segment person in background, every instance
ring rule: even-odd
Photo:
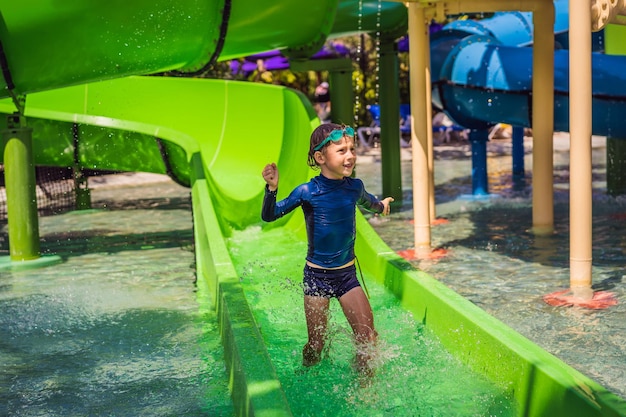
[[[322,82],[316,87],[314,95],[314,106],[319,117],[322,123],[327,123],[330,121],[331,109],[329,86],[328,82]]]

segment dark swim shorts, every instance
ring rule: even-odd
[[[314,296],[319,296],[329,298],[335,297],[339,298],[354,288],[360,286],[356,272],[356,265],[352,265],[341,269],[328,269],[314,268],[308,265],[304,266],[304,276],[303,283],[305,295]]]

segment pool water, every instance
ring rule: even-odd
[[[167,181],[128,187],[91,189],[96,210],[39,218],[43,252],[60,254],[65,263],[32,271],[0,272],[0,415],[30,416],[137,415],[233,416],[214,312],[200,308],[207,301],[195,291],[189,190]],[[439,148],[435,168],[437,215],[448,217],[449,223],[433,227],[433,245],[446,247],[451,255],[443,259],[415,264],[559,358],[626,399],[626,332],[623,267],[626,262],[626,241],[621,237],[626,223],[626,198],[606,197],[604,148],[594,146],[594,286],[615,293],[620,303],[604,311],[547,306],[540,297],[568,286],[568,154],[565,147],[555,151],[555,235],[540,238],[527,232],[531,225],[530,154],[526,156],[527,177],[521,188],[512,186],[510,153],[503,142],[488,143],[490,188],[497,197],[478,202],[464,197],[471,193],[471,162],[468,147]],[[380,338],[379,369],[370,386],[361,387],[351,364],[354,353],[349,328],[337,303],[333,303],[331,341],[321,364],[304,372],[300,364],[306,333],[300,286],[304,247],[290,235],[275,235],[253,228],[235,234],[230,243],[247,295],[256,307],[255,313],[295,415],[441,416],[460,415],[514,415],[506,387],[494,387],[459,364],[382,288],[366,278]],[[404,205],[385,218],[370,216],[370,222],[395,251],[412,247],[411,168],[404,148],[403,175]],[[376,154],[359,159],[358,174],[371,192],[381,194],[380,163]],[[271,250],[276,239],[286,239],[293,252],[278,255]],[[0,225],[0,256],[8,255],[5,225]]]
[[[329,327],[329,339],[320,364],[310,368],[303,368],[301,351],[307,336],[301,285],[306,244],[284,230],[262,231],[260,227],[251,227],[234,234],[229,240],[229,248],[245,291],[294,415],[299,416],[473,416],[481,415],[512,416],[515,412],[511,393],[504,387],[498,387],[472,371],[446,352],[440,343],[398,303],[397,299],[380,285],[365,277],[379,337],[375,358],[376,375],[365,384],[353,367],[355,350],[352,340],[352,332],[337,301],[331,301],[331,317]]]
[[[59,255],[65,261],[57,265],[26,271],[0,273],[0,415],[21,416],[75,416],[98,415],[133,416],[233,416],[233,409],[228,388],[219,333],[214,312],[206,307],[210,300],[196,291],[189,191],[173,184],[161,184],[155,186],[108,190],[93,190],[94,206],[108,209],[72,213],[40,218],[41,243],[42,253]],[[0,245],[1,255],[8,255],[7,248]]]
[[[626,294],[624,275],[626,260],[626,200],[624,196],[613,198],[606,194],[606,156],[603,138],[593,138],[593,289],[611,291],[618,300],[618,305],[602,310],[592,310],[576,307],[552,307],[542,301],[544,295],[569,288],[569,149],[567,136],[556,134],[555,139],[554,167],[555,233],[549,236],[536,236],[528,231],[532,225],[531,154],[525,155],[526,177],[521,185],[515,185],[511,173],[510,141],[496,141],[487,145],[490,152],[488,167],[491,198],[478,201],[467,197],[471,192],[471,159],[467,146],[449,149],[446,159],[435,159],[435,174],[437,214],[448,219],[448,223],[432,227],[432,246],[445,248],[450,252],[447,257],[434,261],[414,261],[414,265],[428,273],[557,357],[620,396],[626,398]],[[393,250],[403,250],[413,246],[411,179],[411,162],[407,158],[402,162],[404,205],[387,218],[370,217],[371,224]],[[371,192],[380,193],[380,164],[363,157],[364,162],[358,166],[359,175]],[[456,153],[454,158],[449,158],[451,151]]]

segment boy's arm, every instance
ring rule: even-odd
[[[308,189],[306,184],[302,184],[291,192],[287,198],[277,202],[278,172],[276,165],[272,163],[267,165],[264,169],[262,174],[267,184],[265,188],[265,192],[262,209],[261,216],[264,221],[270,222],[282,217],[289,213],[302,204],[303,198]]]
[[[271,163],[266,165],[262,171],[262,175],[266,183],[265,192],[262,208],[261,216],[264,221],[269,222],[274,220],[277,218],[275,212],[277,188],[278,188],[278,180],[279,178],[278,169],[275,163]]]
[[[385,216],[389,214],[390,212],[390,203],[394,201],[394,198],[390,197],[384,198],[386,199],[381,200],[381,202],[383,205],[383,212],[382,210],[381,215]]]
[[[278,189],[279,174],[278,169],[275,163],[271,163],[266,165],[263,170],[262,175],[270,191],[274,192]]]
[[[261,216],[264,221],[270,222],[282,217],[289,213],[302,204],[304,195],[307,193],[307,185],[303,184],[292,191],[287,198],[277,202],[276,197],[277,191],[269,191],[269,186],[266,185]]]
[[[276,198],[277,190],[273,191],[269,190],[269,184],[265,188],[265,193],[262,206],[261,217],[263,221],[270,222],[277,219],[275,207],[276,207]]]
[[[357,204],[361,206],[367,210],[373,212],[378,213],[384,216],[390,214],[390,203],[394,201],[393,197],[388,197],[382,200],[378,200],[376,197],[366,191],[364,187],[362,189],[361,196]]]

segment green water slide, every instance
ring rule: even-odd
[[[226,358],[237,415],[288,416],[292,414],[242,289],[226,240],[233,230],[260,226],[259,212],[264,184],[259,174],[265,162],[277,161],[281,171],[281,192],[285,192],[312,175],[305,162],[309,134],[318,121],[306,97],[283,87],[215,80],[135,76],[169,70],[198,71],[213,60],[285,47],[296,57],[317,49],[325,34],[358,32],[356,2],[284,1],[274,3],[193,1],[66,2],[24,0],[0,3],[3,81],[0,113],[11,114],[27,93],[24,115],[27,125],[33,128],[34,157],[37,164],[166,173],[192,189],[198,282],[211,292],[220,316]],[[357,252],[364,271],[395,294],[416,319],[434,332],[451,353],[504,389],[514,400],[517,416],[626,416],[625,402],[555,358],[436,281],[413,268],[384,244],[362,216],[358,216]],[[270,227],[304,237],[302,215],[295,213]],[[369,14],[365,21],[375,24],[378,14]]]
[[[8,97],[9,93],[16,95],[125,76],[151,74],[174,70],[184,73],[198,72],[215,62],[280,48],[292,57],[307,58],[319,50],[329,35],[341,36],[360,31],[398,32],[399,37],[406,28],[406,8],[400,3],[382,2],[379,10],[378,1],[358,1],[334,0],[287,0],[265,3],[254,0],[111,0],[75,1],[31,0],[7,1],[0,3],[0,40],[2,44],[0,59],[3,75],[0,79],[0,97]]]

